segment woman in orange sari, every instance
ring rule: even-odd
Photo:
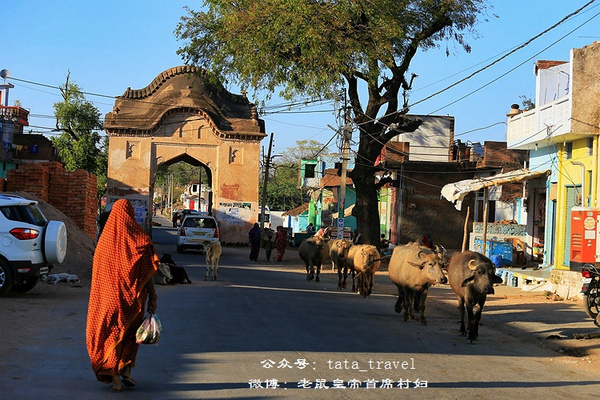
[[[86,343],[92,366],[98,380],[108,384],[112,383],[112,391],[122,391],[124,386],[134,386],[135,382],[131,376],[131,370],[134,366],[138,348],[135,335],[144,318],[146,298],[149,298],[147,310],[151,313],[155,312],[157,299],[153,278],[158,268],[159,261],[150,238],[134,218],[134,210],[130,202],[123,198],[114,203],[112,210],[100,237],[94,254],[92,276],[86,328]]]

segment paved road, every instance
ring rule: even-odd
[[[564,303],[553,309],[553,323],[532,309],[500,309],[491,298],[486,308],[478,344],[470,345],[457,332],[456,304],[448,288],[434,288],[428,300],[428,326],[403,321],[393,311],[394,289],[383,274],[376,278],[375,294],[367,299],[336,288],[336,275],[326,270],[320,283],[307,282],[293,250],[289,251],[286,263],[250,263],[246,248],[225,248],[218,282],[204,282],[204,256],[197,253],[175,254],[175,230],[166,226],[155,228],[153,235],[159,255],[170,251],[177,263],[187,269],[193,285],[158,286],[159,304],[157,312],[163,322],[163,336],[157,346],[141,346],[134,374],[139,386],[121,394],[110,394],[108,386],[95,381],[85,349],[85,317],[87,309],[87,289],[39,287],[25,296],[0,299],[2,335],[10,335],[8,343],[0,344],[0,399],[53,399],[82,398],[92,400],[115,396],[136,399],[264,398],[341,399],[455,399],[459,398],[504,399],[537,399],[590,398],[600,392],[600,373],[590,373],[574,367],[571,360],[539,345],[540,335],[565,334],[570,331],[595,332],[593,326],[581,312]],[[9,317],[32,318],[30,331],[11,332],[7,327]]]

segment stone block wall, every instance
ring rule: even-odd
[[[70,218],[79,228],[92,237],[96,236],[96,229],[97,203],[96,199],[97,185],[97,177],[83,170],[77,170],[73,172],[66,172],[62,164],[56,161],[51,162],[22,165],[18,169],[9,171],[4,189],[0,181],[0,189],[9,192],[25,191],[50,204]]]

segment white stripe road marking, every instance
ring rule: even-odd
[[[227,287],[237,288],[256,289],[263,290],[286,291],[296,292],[319,293],[339,294],[350,295],[357,295],[357,293],[338,291],[325,290],[305,289],[279,288],[275,287],[268,287],[245,285],[227,285]],[[398,296],[387,294],[371,294],[371,296],[378,297],[396,297]]]

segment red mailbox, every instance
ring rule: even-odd
[[[600,208],[592,207],[574,207],[571,211],[570,262],[570,270],[580,270],[583,265],[589,263],[594,264],[600,261],[600,242],[598,239],[600,232]]]

